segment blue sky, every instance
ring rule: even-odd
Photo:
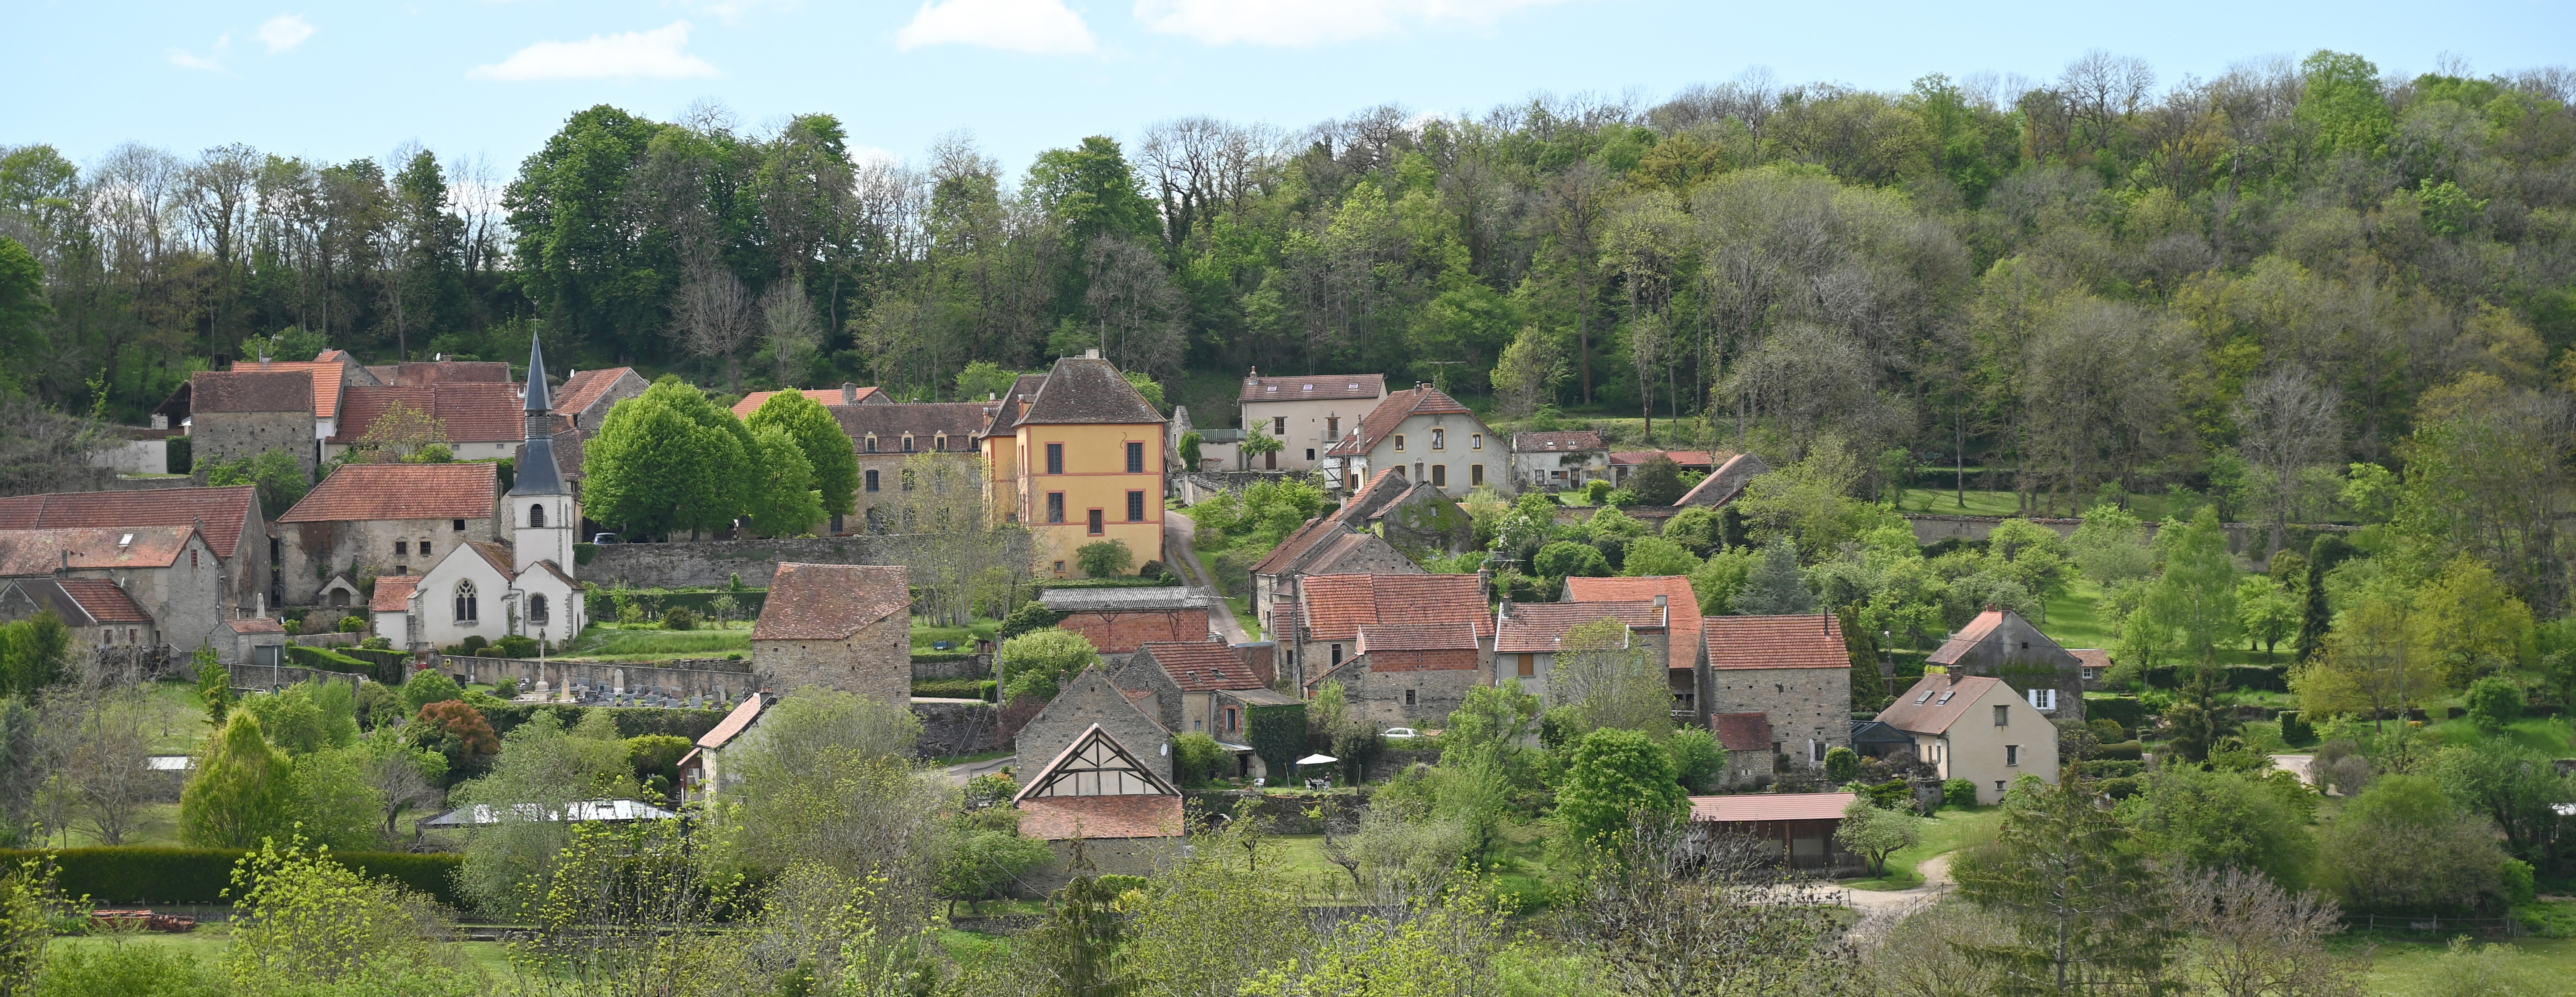
[[[424,0],[360,3],[212,0],[116,3],[17,0],[0,53],[13,103],[0,112],[0,144],[50,143],[82,163],[129,139],[188,153],[224,141],[327,160],[380,156],[412,140],[446,155],[482,155],[505,177],[573,111],[601,102],[665,120],[702,99],[723,103],[748,127],[815,110],[839,116],[856,146],[916,159],[940,134],[965,128],[1015,176],[1037,151],[1101,132],[1129,140],[1160,119],[1202,114],[1293,129],[1389,101],[1423,113],[1478,112],[1537,93],[1635,93],[1652,102],[1689,83],[1722,81],[1761,65],[1785,82],[1830,81],[1891,90],[1926,72],[2019,74],[2044,80],[2091,47],[2147,58],[2163,82],[2219,74],[2235,61],[2331,48],[2362,53],[2386,71],[2425,72],[2447,53],[2483,73],[2576,60],[2576,3],[2481,0],[2445,4],[2177,2],[2133,8],[2060,3],[1760,4],[1631,0],[956,0],[850,3],[809,0]]]

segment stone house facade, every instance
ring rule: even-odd
[[[164,646],[156,623],[126,591],[111,581],[98,578],[40,578],[0,579],[0,623],[17,622],[51,610],[68,628],[76,647],[89,651],[127,649],[158,651]]]
[[[1094,666],[1063,684],[1056,697],[1023,725],[1014,735],[1014,747],[1024,764],[1040,759],[1051,759],[1062,753],[1094,725],[1108,732],[1159,777],[1168,780],[1174,775],[1170,747],[1171,731],[1147,711],[1151,692],[1124,689],[1115,683],[1106,669]]]
[[[944,483],[945,476],[961,477],[976,450],[976,438],[986,417],[984,402],[951,402],[947,403],[857,403],[830,406],[829,410],[850,439],[859,467],[859,483],[854,495],[857,520],[873,532],[907,531],[898,518],[911,497],[905,492]],[[916,460],[923,455],[945,456],[954,460],[954,468]],[[851,532],[860,527],[845,520],[832,527],[832,532]],[[956,487],[980,487],[980,482],[962,479]],[[1159,557],[1159,552],[1139,552],[1140,559]],[[925,474],[940,481],[918,481]]]
[[[120,528],[75,528],[0,531],[0,576],[81,588],[101,583],[121,590],[159,634],[155,641],[186,652],[210,641],[223,650],[230,641],[222,626],[234,617],[221,598],[223,568],[203,535],[193,525]]]
[[[1094,589],[1049,589],[1042,592],[1039,600],[1050,610],[1064,615],[1056,627],[1084,636],[1107,660],[1123,663],[1126,656],[1153,642],[1198,643],[1211,637],[1210,608],[1218,598],[1209,590],[1180,586],[1166,587]]]
[[[1494,682],[1517,682],[1524,691],[1547,699],[1566,636],[1577,627],[1605,619],[1616,619],[1626,626],[1623,648],[1640,650],[1660,665],[1671,660],[1671,612],[1667,598],[1659,594],[1649,599],[1545,603],[1501,603],[1495,613],[1496,625],[1492,673]]]
[[[309,473],[319,463],[312,376],[300,371],[201,371],[192,375],[189,426],[193,459],[199,467],[254,458],[270,450],[282,450],[296,457],[299,468]]]
[[[1353,715],[1387,726],[1440,727],[1448,715],[1461,707],[1470,690],[1490,682],[1485,643],[1472,623],[1457,622],[1442,624],[1387,624],[1360,627],[1357,640],[1358,655],[1309,680],[1305,693],[1310,699],[1326,682],[1339,682]]]
[[[1320,467],[1323,454],[1387,396],[1385,378],[1382,374],[1264,377],[1255,368],[1248,373],[1238,397],[1242,429],[1247,435],[1256,428],[1284,444],[1282,450],[1259,457],[1260,470],[1310,470]]]
[[[640,395],[651,385],[628,366],[571,372],[564,382],[550,393],[554,414],[565,419],[571,428],[585,439],[596,435],[608,412],[619,402]]]
[[[1600,578],[1572,577],[1565,579],[1565,602],[1615,602],[1662,599],[1668,611],[1667,676],[1677,714],[1688,710],[1694,723],[1705,724],[1708,715],[1702,700],[1710,679],[1703,632],[1704,620],[1694,586],[1686,575]]]
[[[496,465],[477,462],[446,464],[354,464],[342,466],[277,520],[283,594],[288,605],[317,604],[321,588],[333,574],[345,572],[354,577],[422,574],[456,547],[469,542],[495,542],[506,538]]]
[[[1203,640],[1195,642],[1147,643],[1111,672],[1113,682],[1126,692],[1149,691],[1153,696],[1137,705],[1149,708],[1164,727],[1175,733],[1204,733],[1224,742],[1239,742],[1244,736],[1244,716],[1239,708],[1219,704],[1217,693],[1268,689],[1268,683],[1230,646],[1219,641]]]
[[[766,687],[783,691],[814,686],[854,692],[885,703],[908,704],[911,694],[909,569],[899,566],[781,564],[752,635],[754,670]]]
[[[1820,768],[1829,749],[1850,746],[1850,659],[1838,618],[1830,614],[1781,616],[1716,616],[1703,619],[1708,665],[1710,714],[1758,714],[1765,718],[1775,753],[1789,755],[1793,764]]]
[[[1408,468],[1409,480],[1426,483],[1455,498],[1463,496],[1476,487],[1504,477],[1510,464],[1506,444],[1461,403],[1428,384],[1417,384],[1414,388],[1390,394],[1326,450],[1320,468],[1333,492],[1354,492],[1376,474],[1398,467]]]
[[[195,531],[213,560],[200,553],[188,562],[187,595],[172,595],[167,606],[206,606],[174,614],[149,601],[143,604],[161,624],[166,641],[189,648],[208,636],[222,619],[252,615],[281,601],[281,594],[273,590],[272,543],[252,485],[134,491],[42,494],[0,498],[0,530],[103,529],[120,536],[136,527],[188,527]],[[207,562],[215,567],[211,574],[198,571]]]
[[[1312,680],[1358,654],[1361,628],[1383,625],[1465,623],[1474,625],[1486,661],[1490,660],[1495,621],[1485,601],[1483,577],[1475,575],[1418,573],[1413,574],[1318,574],[1302,576],[1289,594],[1293,602],[1283,611],[1274,606],[1272,617],[1282,625],[1271,634],[1287,651],[1284,670],[1301,688],[1312,684]]]
[[[444,441],[457,461],[513,458],[527,438],[522,385],[502,381],[446,381],[420,386],[350,386],[343,390],[337,431],[323,440],[323,459],[338,458],[362,441],[387,412],[399,406],[433,417],[444,429]]]
[[[1519,432],[1511,436],[1512,480],[1516,490],[1533,489],[1552,491],[1581,488],[1588,480],[1608,477],[1608,453],[1603,434],[1593,430]]]
[[[1990,606],[1932,653],[1926,663],[1964,674],[2000,678],[2027,697],[2033,708],[2046,717],[2083,721],[2084,660],[2052,640],[2015,611]]]

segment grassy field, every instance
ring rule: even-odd
[[[569,646],[561,657],[633,661],[648,661],[719,656],[729,652],[749,653],[751,625],[747,620],[720,626],[711,622],[702,629],[682,631],[666,631],[658,629],[627,629],[615,623],[597,623],[588,628]]]
[[[1920,844],[1890,855],[1884,877],[1843,880],[1842,885],[1865,890],[1904,890],[1923,884],[1919,869],[1924,861],[1991,837],[2001,822],[2001,807],[1979,807],[1966,810],[1943,808],[1928,820]]]
[[[1266,639],[1258,617],[1249,608],[1248,599],[1240,596],[1226,596],[1225,601],[1251,640],[1258,641]]]
[[[138,945],[151,946],[186,955],[212,972],[230,941],[228,925],[218,922],[202,924],[197,930],[183,934],[142,933],[128,936],[78,936],[56,939],[53,945],[56,951],[89,949],[117,945]],[[481,973],[487,982],[497,983],[511,979],[516,975],[509,962],[508,946],[504,943],[458,941],[446,943],[443,947]]]
[[[916,653],[933,653],[932,644],[936,641],[950,641],[954,646],[952,650],[972,651],[976,640],[991,640],[1000,626],[1000,621],[978,618],[971,619],[969,625],[964,627],[933,626],[916,618],[912,624],[910,642]]]

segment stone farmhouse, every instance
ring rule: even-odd
[[[1139,703],[1169,731],[1206,733],[1222,742],[1240,742],[1245,735],[1242,709],[1219,703],[1219,692],[1268,691],[1269,684],[1236,650],[1220,640],[1203,639],[1195,642],[1148,642],[1111,671],[1112,682],[1126,692],[1149,691],[1152,697]]]
[[[900,566],[786,563],[779,566],[751,637],[753,670],[764,687],[785,691],[810,686],[853,692],[888,704],[911,702],[910,622],[911,610],[907,568]]]
[[[1128,690],[1113,681],[1107,668],[1092,667],[1064,683],[1056,697],[1017,730],[1013,746],[1022,758],[1052,758],[1064,752],[1089,730],[1096,727],[1107,731],[1123,746],[1138,753],[1137,758],[1154,775],[1168,781],[1174,773],[1170,742],[1173,732],[1158,719],[1152,690]]]
[[[1495,623],[1485,600],[1483,578],[1475,575],[1445,574],[1345,574],[1302,577],[1286,607],[1272,607],[1271,618],[1278,626],[1272,633],[1286,650],[1285,670],[1300,688],[1313,686],[1320,677],[1360,653],[1361,628],[1405,624],[1471,624],[1478,638],[1481,667],[1490,660]]]
[[[1165,418],[1095,348],[1082,357],[1060,358],[1046,374],[1021,375],[1008,396],[989,405],[992,417],[979,435],[990,476],[985,500],[993,515],[1028,526],[1035,539],[1034,568],[1041,576],[1068,577],[1076,550],[1087,543],[1123,540],[1139,564],[1162,557],[1166,456],[1171,447]]]
[[[1989,606],[1927,658],[1927,663],[1958,673],[2000,678],[2025,694],[2032,708],[2047,717],[2082,720],[2085,663],[2012,610]]]
[[[1653,576],[1600,578],[1570,577],[1565,580],[1564,601],[1577,603],[1653,601],[1660,597],[1668,611],[1667,676],[1676,715],[1688,714],[1694,724],[1705,724],[1708,717],[1703,705],[1709,678],[1699,599],[1687,576]]]
[[[1504,443],[1465,406],[1428,384],[1417,384],[1414,388],[1389,394],[1325,451],[1321,469],[1336,491],[1353,492],[1378,472],[1400,466],[1409,468],[1411,480],[1426,482],[1455,498],[1509,469]]]
[[[0,498],[0,531],[95,529],[111,532],[116,538],[141,527],[187,527],[196,534],[204,548],[188,562],[188,587],[204,586],[204,591],[173,598],[171,606],[205,606],[206,610],[186,610],[176,617],[157,611],[149,599],[142,604],[160,622],[165,641],[177,648],[192,648],[224,619],[251,617],[280,602],[270,565],[275,555],[253,486],[43,494]]]
[[[79,646],[98,649],[157,648],[163,643],[157,623],[125,589],[109,579],[55,576],[0,579],[0,623],[17,622],[51,610],[64,623]]]
[[[1441,623],[1401,623],[1360,625],[1354,638],[1357,655],[1308,678],[1303,692],[1310,699],[1327,683],[1340,683],[1353,715],[1390,726],[1436,726],[1461,706],[1472,688],[1490,683],[1488,643],[1471,621]]]
[[[497,467],[489,462],[442,464],[344,464],[277,520],[282,585],[288,605],[322,603],[322,589],[333,574],[345,572],[354,577],[419,574],[457,546],[470,542],[498,542],[505,537]]]
[[[1086,728],[1031,775],[1011,803],[1022,812],[1021,833],[1051,844],[1057,859],[1028,886],[1050,890],[1073,875],[1103,873],[1137,875],[1153,873],[1179,857],[1178,839],[1186,833],[1183,798],[1167,775],[1156,773],[1154,762],[1097,724]]]
[[[1354,427],[1388,395],[1383,374],[1264,377],[1255,369],[1248,373],[1238,397],[1243,429],[1247,434],[1257,429],[1282,442],[1282,450],[1261,456],[1261,470],[1315,470],[1323,464],[1322,454],[1345,436],[1345,427]]]
[[[1623,623],[1621,649],[1641,649],[1661,663],[1671,661],[1672,613],[1669,596],[1657,594],[1642,600],[1530,603],[1501,602],[1495,612],[1494,682],[1515,681],[1523,690],[1553,702],[1549,692],[1566,636],[1578,626],[1610,618]]]
[[[1850,746],[1850,656],[1838,618],[1830,614],[1778,616],[1716,616],[1703,619],[1709,689],[1707,711],[1713,716],[1732,716],[1741,732],[1749,717],[1758,717],[1767,735],[1762,757],[1787,754],[1794,764],[1820,768],[1830,748]]]
[[[1210,623],[1210,609],[1219,598],[1210,590],[1182,587],[1051,589],[1040,592],[1041,602],[1050,610],[1064,615],[1057,627],[1083,636],[1114,666],[1150,643],[1200,643],[1214,636]]]
[[[854,501],[860,518],[872,532],[898,531],[907,528],[897,520],[909,491],[942,483],[952,472],[962,471],[977,449],[976,440],[987,416],[985,402],[914,403],[859,403],[832,406],[830,410],[851,440],[861,474]],[[941,455],[958,461],[955,468],[922,467],[921,455]],[[1159,552],[1139,552],[1140,560],[1159,556]],[[833,532],[843,532],[846,524],[834,523]],[[918,480],[927,474],[933,481]]]
[[[78,592],[97,592],[82,582],[98,582],[118,589],[150,622],[119,621],[143,632],[127,636],[190,650],[215,635],[230,617],[218,600],[221,567],[204,535],[192,526],[95,527],[0,531],[0,577],[14,581],[34,599],[46,588],[69,587]]]
[[[1609,455],[1602,432],[1591,430],[1519,432],[1511,436],[1512,460],[1512,480],[1517,488],[1552,491],[1581,488],[1586,481],[1608,477]]]
[[[323,440],[322,459],[338,459],[376,429],[376,423],[397,406],[430,416],[444,428],[444,441],[457,461],[512,458],[529,436],[521,385],[506,381],[507,366],[497,365],[505,378],[497,381],[443,381],[419,386],[355,385],[343,388],[337,430]]]
[[[317,400],[313,376],[301,371],[235,371],[201,371],[192,375],[188,427],[192,443],[192,459],[201,466],[215,462],[248,460],[273,449],[295,455],[300,468],[309,473],[321,460],[315,435]]]

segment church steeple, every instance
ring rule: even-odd
[[[575,569],[571,549],[581,517],[557,465],[552,441],[554,426],[540,345],[532,339],[525,394],[525,443],[518,458],[514,483],[508,494],[514,526],[514,568],[523,572],[538,561],[551,561],[567,575]]]

